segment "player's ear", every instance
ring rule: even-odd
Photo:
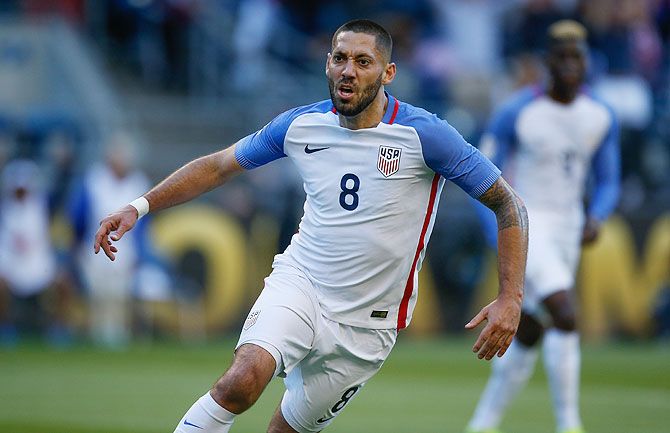
[[[392,62],[391,62],[386,65],[384,73],[382,79],[382,84],[385,85],[390,84],[393,80],[396,74],[396,64]]]
[[[327,77],[330,78],[329,75],[329,69],[328,67],[332,56],[330,52],[329,54],[328,52],[325,65],[325,72]]]

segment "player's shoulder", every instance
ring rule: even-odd
[[[283,142],[286,133],[297,120],[307,115],[315,113],[322,114],[331,112],[333,106],[330,100],[321,101],[305,105],[295,107],[287,110],[274,117],[262,130],[265,133],[270,135],[277,144]]]
[[[510,114],[517,114],[524,108],[541,97],[545,93],[542,87],[538,85],[529,85],[521,88],[515,91],[508,96],[499,107],[498,112]]]
[[[400,125],[411,128],[416,131],[421,145],[424,149],[451,143],[462,144],[464,141],[459,132],[449,123],[435,114],[425,109],[408,103],[402,102],[399,106],[394,124]]]
[[[606,111],[608,115],[612,120],[616,120],[615,112],[612,106],[599,94],[590,86],[583,86],[580,90],[580,94],[591,104],[595,107],[600,109]]]
[[[428,124],[444,121],[435,114],[430,112],[423,108],[415,106],[406,102],[399,102],[397,114],[394,123],[406,126],[412,126],[425,123]]]
[[[432,137],[445,136],[454,131],[454,128],[445,120],[433,113],[423,108],[415,106],[409,103],[400,102],[394,124],[400,125],[414,129],[419,136],[422,142]]]
[[[298,106],[288,110],[282,113],[276,117],[292,121],[304,115],[316,113],[321,114],[325,113],[332,112],[333,108],[333,103],[329,100],[324,100],[305,105]]]

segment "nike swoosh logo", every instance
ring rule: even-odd
[[[334,416],[329,417],[325,417],[325,416],[321,418],[320,417],[317,421],[316,420],[317,424],[321,424],[326,422],[334,418]]]
[[[329,147],[313,148],[309,148],[309,145],[306,145],[304,149],[305,153],[309,154],[324,150],[329,149]]]
[[[204,428],[192,423],[185,419],[183,423],[183,424],[187,426],[191,426],[199,429],[203,429]]]

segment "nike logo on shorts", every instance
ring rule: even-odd
[[[329,149],[329,147],[313,148],[309,148],[309,144],[307,144],[304,149],[305,153],[309,154],[324,150]]]
[[[317,423],[318,424],[322,424],[334,418],[334,416],[330,416],[330,417],[325,416],[320,418],[316,421]]]

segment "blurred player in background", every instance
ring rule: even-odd
[[[187,164],[137,200],[103,220],[95,238],[95,251],[103,250],[112,261],[118,248],[110,242],[119,240],[142,215],[182,203],[225,183],[232,176],[283,157],[291,158],[303,179],[306,196],[302,221],[288,248],[274,259],[273,270],[244,324],[231,367],[184,415],[175,432],[228,433],[235,416],[253,405],[273,376],[285,376],[286,391],[269,427],[269,432],[317,432],[329,425],[361,388],[379,370],[394,345],[398,331],[409,324],[417,295],[418,273],[432,228],[440,192],[447,178],[495,211],[498,220],[500,291],[498,298],[478,313],[466,327],[471,328],[488,321],[472,349],[482,358],[501,356],[513,339],[520,313],[527,244],[527,221],[524,206],[495,166],[445,122],[423,110],[401,102],[383,90],[395,78],[396,66],[391,61],[392,42],[389,33],[375,22],[356,19],[335,31],[325,67],[332,99],[286,111],[261,129],[226,149]]]
[[[583,88],[587,66],[586,30],[581,24],[565,19],[552,25],[548,32],[548,51],[546,61],[550,79],[548,86],[525,89],[511,99],[493,118],[480,146],[512,179],[512,183],[527,205],[529,217],[529,249],[526,279],[526,290],[518,333],[506,355],[493,364],[492,374],[468,428],[468,432],[496,432],[505,409],[532,374],[538,355],[538,343],[542,341],[546,372],[549,380],[558,433],[582,433],[583,429],[578,408],[580,353],[573,286],[580,253],[580,246],[593,242],[597,237],[600,226],[615,208],[618,199],[620,163],[617,122],[610,110]],[[589,176],[593,177],[594,183],[589,205],[584,210],[583,199]]]

